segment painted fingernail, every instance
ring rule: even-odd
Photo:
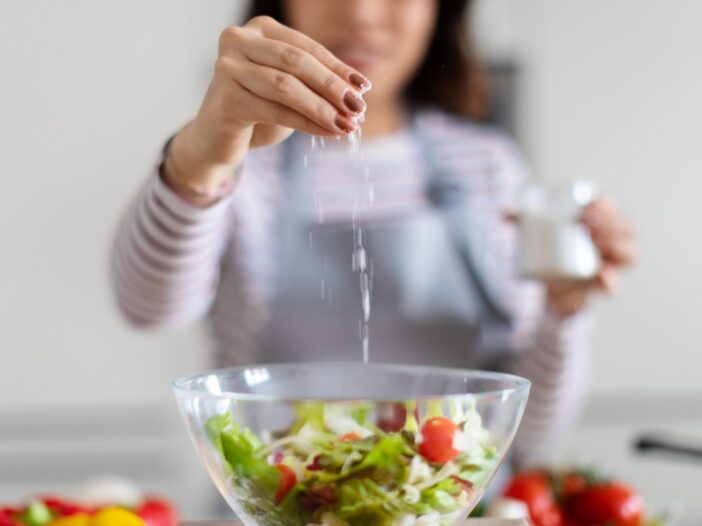
[[[352,73],[350,76],[350,80],[353,85],[356,86],[361,93],[365,93],[372,88],[372,83],[368,79],[361,75],[357,73]]]
[[[356,130],[357,126],[356,122],[352,119],[343,115],[339,114],[335,120],[335,124],[338,129],[345,134],[349,134]]]
[[[347,108],[350,112],[355,114],[363,112],[366,108],[366,104],[360,95],[352,91],[348,91],[344,97],[344,103]]]

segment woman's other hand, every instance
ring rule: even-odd
[[[233,180],[234,169],[250,148],[271,144],[284,140],[295,130],[318,136],[331,136],[351,133],[358,125],[354,116],[366,109],[362,94],[370,88],[370,82],[359,73],[339,60],[324,47],[308,37],[268,17],[256,17],[242,27],[229,27],[222,32],[219,42],[219,55],[214,68],[214,74],[198,114],[172,141],[162,174],[170,186],[197,205],[213,201],[206,194]]]
[[[547,284],[547,295],[549,307],[561,316],[568,316],[580,310],[586,303],[589,296],[593,291],[600,290],[611,294],[616,291],[620,270],[636,262],[638,255],[638,249],[631,224],[621,213],[612,200],[608,198],[600,198],[585,209],[582,220],[589,230],[594,243],[599,251],[602,261],[599,272],[593,280],[585,282],[555,282]]]

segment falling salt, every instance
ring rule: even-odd
[[[357,126],[356,129],[352,132],[348,134],[348,141],[350,148],[350,153],[352,157],[358,159],[360,155],[360,151],[362,136],[361,128],[358,124],[363,121],[361,118],[362,114],[356,117]]]
[[[352,218],[354,234],[354,248],[352,256],[352,268],[354,272],[358,272],[361,292],[363,319],[359,325],[359,334],[362,345],[362,357],[363,363],[368,363],[369,357],[369,325],[371,305],[372,279],[372,260],[369,259],[364,246],[364,232],[361,222],[361,215],[359,211],[359,201],[365,198],[358,194],[356,204],[354,204]],[[372,202],[372,190],[368,188],[370,176],[368,166],[361,168],[360,163],[362,159],[361,152],[362,133],[360,124],[365,121],[365,116],[362,112],[356,118],[357,127],[352,133],[348,134],[349,152],[355,163],[359,176],[363,177],[366,183],[369,202]]]
[[[357,195],[352,214],[353,238],[352,269],[359,274],[359,281],[361,292],[362,320],[359,320],[359,336],[362,346],[362,363],[369,363],[369,325],[373,283],[373,262],[368,256],[364,246],[364,232],[361,222],[361,216],[358,205],[365,200],[371,205],[375,199],[375,191],[373,186],[370,182],[370,174],[368,166],[361,168],[361,147],[362,135],[360,126],[365,120],[365,114],[361,113],[355,118],[357,125],[356,129],[346,136],[349,146],[349,153],[354,162],[359,177],[363,177],[365,183],[365,194],[362,192]],[[325,138],[312,136],[310,149],[313,155],[320,159],[324,159]],[[321,279],[320,286],[320,294],[323,300],[326,298],[330,306],[332,302],[331,288],[327,287],[325,281]],[[324,211],[319,197],[315,194],[314,200],[319,224],[324,223]],[[308,167],[308,158],[306,154],[303,158],[304,168]],[[327,268],[327,259],[325,254],[323,267]],[[312,246],[312,238],[310,234],[310,246]],[[335,139],[341,140],[340,136]]]

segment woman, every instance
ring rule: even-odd
[[[406,0],[299,0],[265,1],[255,1],[250,22],[223,30],[212,80],[198,114],[166,146],[163,161],[125,217],[116,242],[113,261],[115,287],[120,307],[137,325],[182,324],[207,315],[213,329],[220,364],[302,360],[360,360],[357,320],[362,320],[358,279],[349,261],[355,246],[356,271],[373,278],[370,360],[505,369],[532,379],[534,386],[515,451],[522,462],[538,458],[571,422],[585,391],[590,351],[587,299],[595,288],[612,289],[617,270],[633,260],[635,248],[628,225],[608,200],[597,201],[584,216],[605,263],[593,283],[572,285],[519,282],[511,265],[515,248],[514,225],[505,219],[505,206],[527,174],[514,143],[492,128],[479,124],[485,105],[482,77],[463,34],[470,1]],[[311,148],[308,135],[330,138],[354,133],[365,110],[363,161],[349,155],[346,142],[327,139],[324,149]],[[366,229],[362,241],[351,226],[360,216]]]

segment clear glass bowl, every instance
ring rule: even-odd
[[[247,526],[305,526],[312,523],[333,526],[416,526],[451,525],[464,518],[478,502],[512,442],[526,404],[530,385],[527,380],[511,375],[479,371],[413,366],[348,363],[300,363],[233,368],[184,377],[174,382],[175,395],[196,448],[217,488]]]

